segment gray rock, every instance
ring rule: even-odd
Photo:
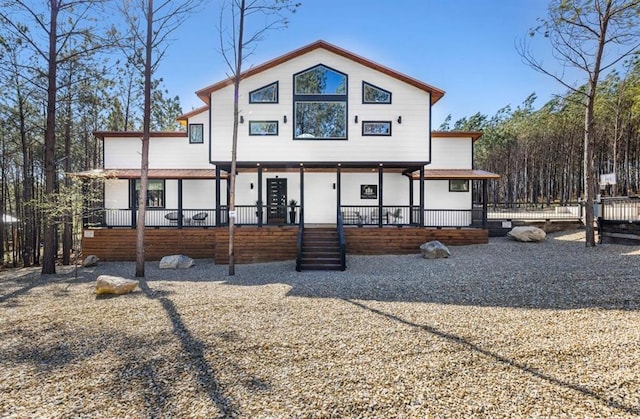
[[[420,246],[421,253],[423,258],[428,259],[444,258],[448,258],[451,254],[446,246],[437,240],[424,243]]]
[[[184,255],[169,255],[171,256],[166,256],[162,258],[159,264],[159,269],[185,269],[189,268],[194,265],[194,260]]]
[[[537,227],[531,226],[517,226],[519,227],[514,227],[511,231],[507,233],[508,236],[517,241],[524,242],[540,242],[546,239],[546,235],[545,231]]]
[[[113,294],[120,295],[128,293],[134,290],[138,285],[138,281],[126,279],[122,277],[107,275],[101,275],[97,278],[96,285],[96,294]]]
[[[82,264],[83,267],[93,267],[97,265],[98,264],[99,258],[95,255],[88,255],[84,260]]]

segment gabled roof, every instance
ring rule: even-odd
[[[246,78],[267,70],[288,61],[317,49],[322,49],[326,50],[392,77],[404,82],[426,92],[430,93],[432,106],[446,93],[440,89],[398,72],[324,41],[320,40],[276,58],[254,67],[242,73],[241,78]],[[210,97],[211,93],[233,84],[233,79],[229,78],[199,90],[196,93],[200,99],[208,105],[210,105]]]
[[[176,120],[179,121],[188,121],[188,119],[203,112],[208,111],[209,107],[210,106],[202,106],[184,114],[177,117]]]

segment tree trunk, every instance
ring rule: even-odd
[[[47,101],[47,109],[44,148],[45,148],[45,187],[44,200],[50,202],[54,199],[56,170],[55,155],[55,130],[57,82],[57,19],[59,8],[58,0],[50,0],[51,16],[49,32],[48,78]],[[55,263],[57,251],[55,238],[56,234],[56,228],[55,221],[49,214],[45,214],[44,221],[44,253],[41,274],[56,274]]]
[[[63,219],[62,256],[62,264],[66,266],[70,265],[71,261],[72,239],[72,220],[71,207],[64,210]],[[67,174],[71,172],[72,165],[71,156],[71,139],[72,117],[72,98],[70,93],[66,105],[66,116],[64,138],[65,142],[64,147],[64,163],[65,171]],[[64,181],[65,186],[67,193],[70,193],[71,185],[71,180],[70,176],[66,175]],[[72,68],[73,64],[70,62],[69,77],[68,84],[71,85],[71,76],[73,73]]]
[[[151,106],[151,76],[152,54],[153,6],[153,0],[148,0],[147,27],[145,50],[144,85],[143,137],[142,144],[140,190],[136,231],[136,268],[135,277],[145,277],[145,251],[144,246],[148,180],[150,126]]]
[[[233,128],[231,166],[230,181],[229,204],[229,210],[231,214],[235,213],[235,191],[236,177],[237,155],[238,127],[239,111],[239,92],[241,77],[242,65],[244,20],[245,14],[245,0],[241,0],[239,15],[239,28],[236,54],[236,65],[234,73],[234,108],[233,113],[234,121]],[[235,217],[229,216],[229,276],[235,275],[235,259],[234,252],[235,230]]]

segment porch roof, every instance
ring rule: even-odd
[[[495,179],[499,179],[500,175],[490,172],[482,170],[464,169],[426,169],[424,172],[424,178],[431,180],[467,179],[472,180]],[[413,175],[414,179],[419,179],[419,173],[414,173]]]
[[[215,179],[215,169],[148,169],[148,177],[151,179]],[[136,179],[141,177],[141,169],[97,169],[82,172],[72,173],[73,176],[85,178],[92,178],[101,177],[121,179]],[[227,178],[226,174],[220,178]]]

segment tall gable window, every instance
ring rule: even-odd
[[[362,102],[365,104],[391,104],[391,92],[388,91],[363,81],[363,98]]]
[[[318,65],[294,75],[294,139],[311,139],[334,140],[347,138],[347,75],[323,65]]]
[[[278,81],[250,92],[249,95],[249,103],[278,103]]]

